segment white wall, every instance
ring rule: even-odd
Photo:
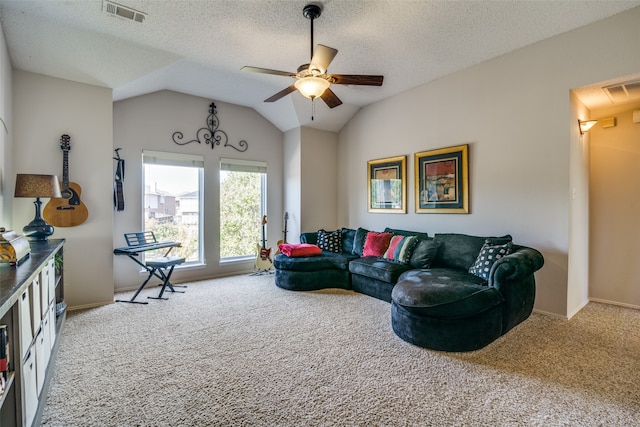
[[[219,161],[221,157],[238,159],[267,161],[267,214],[268,218],[267,231],[268,246],[275,252],[275,244],[281,237],[283,210],[283,134],[252,109],[222,102],[215,101],[220,128],[228,135],[229,143],[238,146],[239,140],[244,140],[249,144],[246,152],[239,152],[230,147],[194,143],[179,145],[172,141],[173,132],[179,131],[184,134],[183,142],[195,139],[197,130],[206,126],[211,100],[170,91],[162,91],[113,103],[114,127],[113,149],[121,147],[120,156],[125,159],[126,169],[124,184],[125,211],[114,213],[113,246],[125,246],[124,233],[143,230],[142,205],[142,150],[149,150],[201,155],[205,157],[204,234],[206,267],[176,269],[173,276],[177,282],[244,272],[252,270],[254,262],[232,263],[219,264]],[[115,290],[136,288],[143,280],[138,272],[139,268],[126,257],[115,257]]]
[[[13,132],[12,125],[12,69],[9,57],[3,32],[0,25],[0,116],[4,121],[10,132],[5,132],[4,128],[0,122],[0,227],[11,228],[12,220],[12,208],[13,192],[15,184],[15,173],[13,172],[12,157]]]
[[[640,308],[640,266],[637,255],[640,251],[638,213],[640,209],[640,193],[638,186],[640,179],[640,123],[633,123],[632,116],[633,110],[640,110],[640,103],[636,103],[594,110],[591,111],[591,119],[601,119],[588,133],[591,149],[591,209],[590,282],[589,297],[593,300]],[[603,128],[601,118],[616,118],[616,127]]]
[[[439,232],[458,232],[480,235],[512,234],[516,242],[540,249],[545,257],[545,266],[536,275],[537,282],[536,309],[566,316],[580,307],[582,291],[568,301],[569,289],[584,289],[588,286],[581,274],[569,274],[571,202],[584,207],[585,172],[575,168],[570,156],[584,156],[578,146],[576,110],[571,106],[570,89],[591,83],[640,72],[640,24],[640,7],[626,13],[547,40],[430,83],[362,109],[339,133],[339,222],[352,227],[361,226],[376,230],[389,226],[426,231],[431,234]],[[470,215],[414,213],[413,152],[464,144],[470,144]],[[366,208],[366,162],[372,159],[403,155],[409,155],[408,215],[369,214]],[[572,261],[572,265],[584,265],[589,262],[585,251]],[[576,199],[570,198],[572,184],[577,190]],[[593,54],[585,54],[586,45]]]
[[[337,220],[338,168],[337,158],[338,154],[337,134],[311,128],[303,127],[285,132],[284,141],[285,211],[289,212],[288,235],[288,242],[298,243],[300,232],[315,231],[319,229],[333,230],[342,226]]]
[[[301,128],[297,128],[289,131],[284,134],[284,152],[283,167],[284,209],[288,214],[288,230],[287,241],[291,243],[299,243],[299,236],[302,231],[301,226],[301,213],[302,209],[301,194],[302,167],[301,162]]]
[[[571,110],[569,126],[570,134],[570,154],[569,223],[568,282],[577,286],[567,286],[567,317],[571,317],[588,303],[589,261],[589,246],[590,242],[589,227],[589,135],[580,135],[577,119],[571,124],[571,118],[576,117],[583,121],[589,119],[589,111],[577,98],[572,91],[570,97],[570,104]]]
[[[304,127],[301,131],[301,181],[302,231],[313,231],[323,228],[327,230],[333,230],[340,227],[337,221],[337,212],[336,197],[338,188],[337,157],[338,159],[337,137],[335,133]]]
[[[89,216],[86,222],[79,226],[66,228],[57,227],[52,238],[67,238],[64,248],[65,286],[65,298],[70,307],[80,307],[110,303],[113,299],[112,183],[113,179],[111,163],[112,149],[112,93],[110,89],[77,83],[22,71],[14,70],[13,87],[14,138],[13,173],[40,173],[58,175],[61,179],[63,152],[60,147],[60,137],[64,134],[70,135],[69,170],[70,181],[78,183],[82,189],[81,199],[89,211]],[[15,199],[13,203],[13,228],[19,231],[34,218],[33,199]],[[12,194],[13,189],[4,188],[5,197]]]

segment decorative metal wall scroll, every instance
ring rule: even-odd
[[[181,141],[184,137],[182,132],[178,131],[174,132],[173,137],[174,142],[179,145],[185,145],[194,142],[209,144],[211,144],[211,148],[213,149],[215,145],[219,145],[224,142],[223,147],[230,147],[240,152],[245,152],[248,148],[248,143],[244,140],[240,140],[236,147],[228,142],[228,137],[225,131],[219,129],[219,121],[217,114],[215,103],[211,102],[209,110],[209,115],[207,119],[207,127],[201,128],[196,132],[196,139],[184,142]]]

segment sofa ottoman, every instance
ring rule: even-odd
[[[394,332],[403,340],[419,346],[436,350],[455,352],[476,350],[487,345],[502,335],[502,315],[504,299],[499,290],[493,287],[489,287],[484,279],[462,270],[457,271],[449,268],[436,268],[428,270],[415,270],[403,275],[392,291],[391,319]]]
[[[281,253],[274,257],[275,279],[275,283],[278,287],[289,290],[307,291],[328,288],[336,288],[351,289],[351,282],[348,268],[349,262],[357,257],[356,255],[339,253],[324,252],[320,255],[305,257],[290,258]]]
[[[374,257],[365,257],[352,260],[349,265],[349,271],[351,274],[351,286],[353,290],[382,300],[390,303],[392,290],[400,275],[411,269],[408,265],[392,262]]]

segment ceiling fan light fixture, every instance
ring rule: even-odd
[[[320,77],[310,76],[306,76],[308,77],[299,78],[294,84],[297,90],[304,96],[310,99],[314,99],[320,96],[329,88],[330,84],[326,79]]]

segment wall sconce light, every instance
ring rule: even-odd
[[[35,197],[34,206],[35,204],[35,215],[33,220],[23,228],[24,235],[30,240],[41,241],[46,241],[48,237],[54,233],[54,227],[48,224],[41,216],[41,204],[40,197],[53,198],[62,198],[58,178],[54,175],[22,174],[17,174],[14,197]]]
[[[598,121],[597,120],[593,120],[583,121],[578,119],[580,134],[582,135],[590,130],[590,128],[594,126]]]

